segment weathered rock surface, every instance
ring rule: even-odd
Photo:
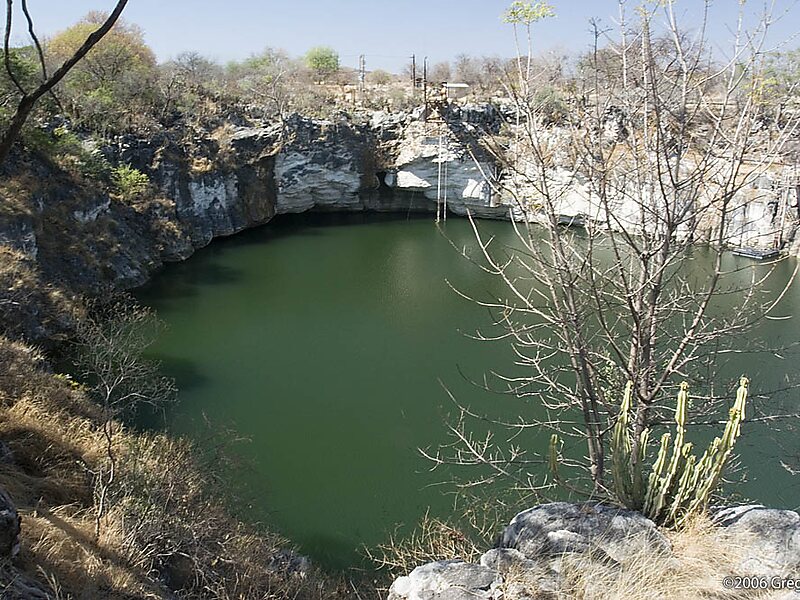
[[[738,574],[744,576],[800,578],[800,514],[790,510],[770,509],[760,505],[748,505],[723,509],[714,515],[714,522],[720,526],[719,535],[723,543],[733,544],[747,549]]]
[[[669,551],[669,543],[650,520],[636,512],[592,502],[580,503],[555,502],[534,507],[515,516],[500,538],[499,547],[517,549],[527,558],[532,560],[557,558],[565,553],[589,553],[600,558],[620,562],[642,551]]]
[[[516,515],[498,538],[497,547],[484,553],[477,564],[454,560],[440,561],[419,566],[407,575],[396,579],[390,589],[389,600],[459,600],[490,598],[495,600],[552,599],[569,596],[569,590],[564,588],[569,576],[562,579],[562,568],[567,560],[572,572],[595,564],[605,570],[618,569],[644,555],[661,557],[665,560],[675,560],[669,542],[649,519],[635,512],[594,502],[574,503],[557,502],[537,506]],[[792,511],[768,509],[761,506],[745,506],[721,510],[715,516],[720,544],[732,544],[745,550],[740,570],[730,575],[764,577],[800,578],[800,515]],[[793,600],[799,596],[793,590],[776,590],[770,598]],[[604,597],[602,589],[596,589],[596,598]]]
[[[499,203],[493,194],[490,179],[494,175],[495,167],[488,157],[468,153],[468,149],[440,125],[442,136],[430,135],[431,129],[422,122],[410,124],[405,130],[403,146],[396,158],[392,169],[386,174],[384,181],[389,188],[418,194],[430,202],[432,208],[438,201],[446,203],[448,209],[455,214],[466,215],[468,211],[478,216],[488,218],[509,218],[509,207]],[[477,163],[472,157],[478,158]]]
[[[493,589],[499,584],[499,574],[494,570],[484,566],[456,560],[446,560],[427,564],[416,568],[407,576],[398,578],[391,586],[388,600],[448,600],[489,599],[494,598]]]
[[[560,583],[559,566],[565,555],[575,554],[586,560],[597,560],[607,564],[622,561],[640,552],[657,552],[669,555],[670,545],[651,521],[638,513],[594,502],[574,503],[557,502],[534,507],[515,516],[499,537],[497,547],[484,553],[477,565],[460,561],[440,561],[418,567],[408,575],[397,579],[391,587],[389,600],[424,600],[484,598],[511,599],[556,597]]]

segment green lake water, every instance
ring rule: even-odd
[[[435,470],[416,450],[446,441],[444,418],[453,409],[443,385],[464,402],[509,412],[508,399],[486,392],[468,381],[510,364],[514,357],[506,344],[474,341],[467,334],[492,323],[487,311],[460,297],[446,283],[485,298],[502,294],[499,284],[462,257],[451,245],[475,247],[468,221],[451,217],[442,234],[430,218],[348,215],[280,217],[269,225],[214,243],[183,263],[168,266],[137,294],[142,302],[155,308],[167,326],[152,352],[180,387],[180,403],[149,423],[201,440],[208,436],[208,427],[227,427],[248,441],[236,446],[247,466],[233,476],[251,502],[251,516],[263,520],[296,542],[301,550],[331,568],[356,564],[360,547],[379,543],[399,524],[413,525],[429,508],[433,514],[447,515],[453,501],[451,487],[436,485],[448,476]],[[800,504],[797,482],[778,464],[776,442],[792,453],[800,450],[796,437],[785,433],[776,438],[758,431],[742,442],[743,463],[751,469],[748,482],[737,491],[767,504],[795,508]],[[785,377],[796,373],[797,356],[734,355],[725,371],[732,381],[742,371],[752,377],[754,389],[767,390],[783,388]],[[779,344],[800,340],[800,324],[793,320],[764,322],[758,334]],[[484,222],[480,228],[511,244],[514,232],[507,222]],[[800,294],[795,287],[780,306],[786,313],[800,307]],[[797,401],[797,391],[774,394],[773,402],[789,406]],[[537,450],[545,450],[546,439],[519,439]],[[775,280],[788,277],[794,263],[786,262]],[[692,267],[702,275],[702,251]]]

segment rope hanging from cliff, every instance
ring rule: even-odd
[[[441,219],[442,180],[442,173],[443,169],[442,158],[443,153],[442,149],[443,145],[443,137],[441,131],[440,132],[438,143],[437,154],[437,204],[436,223],[439,223]]]
[[[446,221],[447,207],[448,166],[449,154],[449,139],[446,139],[447,132],[446,123],[442,123],[440,127],[439,134],[437,158],[438,165],[437,172],[437,213],[436,222]]]
[[[442,218],[446,223],[447,211],[447,204],[448,182],[448,173],[449,151],[449,138],[447,141],[447,146],[445,149],[446,156],[443,157],[444,160],[443,165],[444,177],[443,192],[444,194],[443,199]]]

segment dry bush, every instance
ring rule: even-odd
[[[10,449],[11,459],[0,464],[0,486],[7,490],[16,503],[23,519],[22,549],[12,568],[0,574],[0,585],[22,579],[39,580],[39,584],[53,598],[63,591],[64,596],[121,598],[129,597],[131,574],[122,577],[118,572],[126,567],[107,558],[114,555],[114,549],[103,539],[95,539],[92,533],[93,482],[89,473],[91,465],[103,455],[103,440],[97,426],[100,415],[99,408],[89,401],[80,387],[68,378],[49,373],[40,354],[23,345],[0,338],[0,438]],[[147,581],[146,574],[138,573],[138,580]]]
[[[45,372],[41,355],[27,346],[0,338],[0,362],[3,366],[0,376],[0,438],[9,448],[13,457],[11,462],[0,463],[0,482],[9,492],[18,504],[29,505],[39,502],[54,504],[69,503],[87,507],[91,498],[91,490],[82,466],[83,462],[92,458],[98,449],[99,439],[92,424],[99,412],[70,381]]]
[[[160,580],[186,598],[349,598],[355,588],[364,599],[373,591],[362,583],[358,586],[344,577],[334,578],[309,567],[300,557],[291,551],[287,540],[258,526],[244,524],[231,516],[225,501],[230,492],[226,488],[224,471],[233,468],[226,457],[227,434],[217,434],[201,446],[160,434],[128,437],[121,472],[125,474],[114,510],[107,518],[115,524],[125,523],[125,528],[118,527],[116,545],[123,549],[126,560],[136,564],[143,572],[157,573]]]
[[[416,567],[429,562],[450,559],[460,559],[468,562],[477,560],[484,551],[482,541],[468,526],[452,524],[440,519],[431,517],[427,512],[416,528],[406,535],[396,532],[390,536],[387,542],[378,546],[375,550],[367,550],[368,556],[378,567],[387,571],[392,578],[407,574]]]
[[[517,513],[530,507],[532,502],[530,495],[513,492],[500,493],[482,490],[462,491],[454,499],[452,517],[449,521],[433,517],[427,512],[413,530],[406,532],[398,530],[388,537],[386,542],[377,546],[374,550],[366,549],[365,553],[378,569],[384,570],[391,579],[407,574],[416,567],[426,563],[440,560],[459,559],[467,562],[476,561],[485,551],[493,546],[497,536],[499,524],[506,523]]]

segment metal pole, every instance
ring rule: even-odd
[[[417,83],[416,70],[416,58],[414,54],[412,54],[411,59],[411,69],[412,91],[412,97],[416,94]]]
[[[423,121],[427,121],[428,106],[427,87],[427,65],[428,57],[426,56],[423,63],[423,98],[424,106]]]
[[[359,91],[361,98],[362,102],[363,102],[365,90],[366,66],[365,61],[365,55],[361,54],[359,57]]]

